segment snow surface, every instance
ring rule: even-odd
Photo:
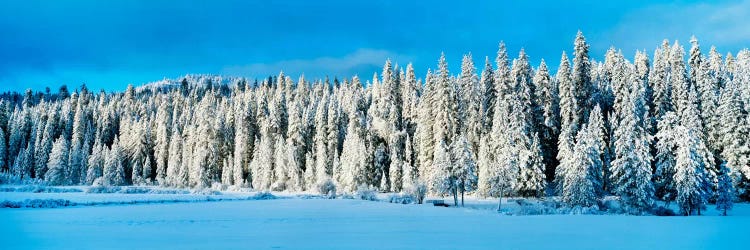
[[[292,198],[288,199],[176,203],[154,203],[135,205],[79,206],[52,209],[38,208],[0,209],[0,241],[5,249],[218,249],[603,249],[743,249],[745,229],[750,223],[750,204],[737,204],[729,217],[711,216],[676,217],[597,215],[506,216],[496,213],[493,200],[468,199],[469,208],[446,208],[427,205],[407,205],[348,199],[312,199]],[[79,202],[175,198],[171,195],[145,194],[28,193],[0,192],[0,200],[13,200],[35,198],[67,199]],[[240,194],[223,194],[212,197],[244,197]],[[181,194],[180,197],[206,197],[206,195]]]

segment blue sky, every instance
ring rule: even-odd
[[[582,30],[591,45],[592,56],[599,59],[610,46],[619,47],[630,57],[640,48],[650,52],[665,38],[686,43],[694,33],[706,51],[713,43],[724,53],[747,47],[750,40],[750,0],[700,3],[696,1],[567,1],[515,1],[508,3],[497,1],[311,1],[182,1],[144,0],[116,1],[85,0],[75,1],[0,0],[0,91],[32,89],[40,90],[47,86],[57,89],[62,83],[74,88],[85,82],[92,89],[121,90],[129,83],[137,84],[194,73],[219,74],[263,78],[283,70],[295,77],[303,73],[309,78],[331,75],[348,76],[358,74],[367,80],[389,58],[403,65],[412,61],[421,77],[428,68],[434,68],[441,51],[445,52],[452,70],[457,72],[462,54],[471,52],[480,67],[485,56],[494,58],[499,40],[505,40],[512,57],[523,47],[536,65],[543,58],[556,69],[562,50],[570,51],[577,30]]]

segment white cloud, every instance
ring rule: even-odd
[[[286,60],[269,63],[257,63],[246,65],[237,65],[225,67],[222,72],[229,75],[237,75],[255,77],[263,77],[276,74],[281,71],[293,75],[304,74],[309,76],[334,75],[347,77],[358,73],[366,75],[373,72],[355,72],[359,69],[377,67],[381,67],[388,58],[395,61],[402,60],[407,61],[411,59],[409,56],[399,55],[386,50],[372,49],[359,49],[354,52],[341,57],[322,57],[310,59],[300,59]]]
[[[612,44],[597,44],[605,48],[612,45],[628,50],[641,49],[651,50],[658,46],[663,39],[678,40],[686,46],[691,35],[695,35],[701,42],[703,46],[714,45],[721,48],[732,49],[747,46],[747,42],[750,41],[750,0],[743,0],[718,3],[703,3],[683,4],[677,3],[651,6],[633,12],[623,17],[618,25],[608,33],[602,40]]]

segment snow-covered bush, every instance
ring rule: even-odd
[[[249,199],[254,200],[269,200],[275,199],[279,198],[269,192],[260,192],[255,195],[249,198]]]
[[[676,213],[672,209],[664,207],[665,206],[659,206],[655,208],[654,209],[652,212],[654,215],[659,216],[676,216]]]
[[[372,188],[364,185],[360,185],[356,192],[356,197],[362,200],[376,201],[377,200],[376,195],[376,191]]]
[[[318,192],[323,196],[330,199],[336,198],[336,186],[332,179],[328,179],[318,184]]]
[[[144,194],[149,193],[153,190],[151,188],[141,187],[132,186],[130,187],[126,187],[121,189],[118,193],[129,194]]]
[[[600,210],[598,206],[599,205],[594,205],[587,207],[577,206],[570,208],[572,207],[566,207],[558,209],[558,213],[561,214],[582,215],[592,215],[601,214]]]
[[[0,202],[0,208],[52,208],[68,206],[75,206],[76,204],[68,200],[58,199],[29,199],[22,201],[4,201]]]
[[[7,171],[0,171],[0,184],[26,185],[47,185],[46,181],[40,179],[22,178]]]
[[[409,204],[414,203],[414,200],[411,194],[405,193],[396,193],[398,194],[393,194],[389,195],[388,200],[390,203],[405,204]]]
[[[603,199],[599,201],[599,207],[603,210],[609,213],[616,214],[625,213],[625,210],[622,205],[620,198],[616,196],[608,196],[603,198]]]
[[[192,190],[191,194],[209,195],[219,195],[223,194],[219,191],[210,189],[195,189],[197,190]]]
[[[122,189],[121,188],[116,186],[112,186],[94,185],[96,186],[87,187],[89,188],[85,189],[85,193],[116,193],[120,191]]]
[[[416,202],[417,204],[421,204],[423,203],[426,196],[427,190],[427,189],[426,185],[420,182],[416,183],[408,186],[405,190],[405,192],[411,196],[412,200]]]
[[[83,190],[76,188],[67,188],[53,187],[42,185],[23,185],[25,186],[12,187],[14,186],[6,187],[0,187],[0,192],[22,192],[43,193],[66,193],[83,192]]]

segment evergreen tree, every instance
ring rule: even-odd
[[[451,156],[451,151],[449,147],[444,141],[440,141],[437,145],[435,153],[435,160],[432,167],[433,168],[431,179],[432,186],[436,193],[442,195],[448,194],[453,196],[454,201],[454,205],[458,205],[457,193],[458,191],[456,171],[455,169],[457,166],[453,164],[453,160]]]
[[[540,142],[542,149],[544,164],[549,169],[545,169],[545,173],[553,173],[551,170],[558,164],[555,158],[557,154],[557,142],[560,129],[560,116],[558,81],[551,78],[545,62],[543,59],[533,79],[536,90],[537,103],[541,109],[541,119],[539,122]],[[548,175],[547,180],[551,181],[554,176]]]
[[[597,176],[602,165],[599,155],[599,143],[596,134],[596,129],[591,129],[584,125],[577,136],[569,171],[565,176],[562,189],[562,200],[572,207],[587,207],[597,204],[597,194],[601,185]]]
[[[110,150],[108,150],[108,154],[105,160],[103,172],[103,178],[102,185],[107,186],[119,186],[126,185],[125,168],[124,164],[125,158],[124,153],[120,145],[119,137],[115,137],[115,139]]]
[[[727,215],[727,211],[733,209],[734,195],[735,191],[733,187],[731,178],[729,170],[724,166],[722,166],[720,172],[717,191],[716,209],[722,212],[723,217]]]
[[[573,64],[571,75],[571,81],[570,90],[574,99],[573,106],[573,121],[580,126],[581,124],[585,123],[592,108],[594,103],[591,99],[592,82],[590,73],[591,71],[591,67],[589,55],[589,46],[580,30],[578,33],[575,40]],[[573,134],[578,133],[574,129]]]
[[[7,145],[5,139],[5,134],[6,134],[3,128],[0,128],[0,169],[4,169],[7,161]]]
[[[170,151],[169,152],[170,142],[170,134],[173,131],[170,131],[171,119],[171,112],[172,108],[170,99],[167,97],[162,97],[160,102],[155,121],[155,128],[154,153],[156,167],[156,180],[161,185],[168,185],[167,177],[167,173]]]
[[[488,133],[491,130],[495,104],[497,96],[496,88],[494,80],[494,71],[488,57],[486,57],[484,69],[481,74],[480,82],[481,86],[481,106],[480,108],[483,128],[482,133],[484,135]]]
[[[574,105],[575,101],[572,90],[569,61],[567,55],[563,52],[556,77],[558,84],[560,99],[560,117],[561,127],[558,139],[558,151],[556,159],[558,160],[559,164],[552,173],[551,169],[546,172],[547,177],[554,176],[558,193],[560,192],[572,159],[575,134],[579,127],[576,123],[574,115],[575,109]]]
[[[92,152],[88,158],[87,166],[88,166],[85,183],[88,185],[91,185],[95,183],[99,183],[102,181],[101,178],[103,175],[103,171],[107,154],[108,153],[105,147],[98,142],[94,146]]]
[[[652,157],[650,152],[651,144],[651,137],[648,132],[647,107],[645,107],[645,92],[642,86],[636,85],[629,90],[626,101],[627,110],[623,110],[623,117],[615,129],[614,158],[610,168],[613,192],[620,196],[630,213],[639,214],[646,212],[653,206],[654,188],[651,181],[651,165]]]
[[[64,138],[62,137],[57,139],[53,145],[52,150],[49,155],[48,165],[48,170],[45,175],[45,179],[49,184],[54,185],[63,185],[67,183],[67,178],[70,177],[66,175],[68,172],[69,142]]]
[[[700,149],[700,139],[696,132],[690,129],[680,126],[677,132],[682,132],[678,139],[678,144],[675,159],[675,170],[674,179],[677,196],[676,201],[680,209],[680,213],[684,215],[700,214],[707,201],[709,190],[706,189],[705,183],[706,173],[704,172],[706,161],[701,154]]]

